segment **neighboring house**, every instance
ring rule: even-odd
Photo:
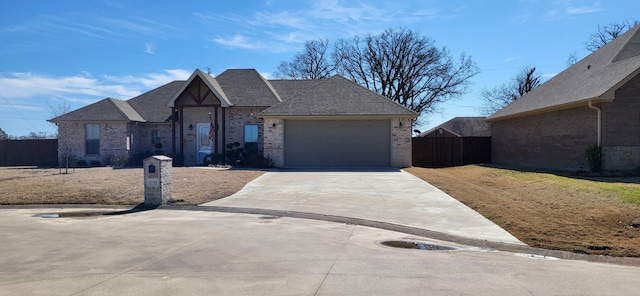
[[[490,126],[485,117],[455,117],[448,121],[420,134],[416,137],[490,137],[491,135]]]
[[[414,138],[412,142],[413,156],[413,165],[421,167],[444,167],[483,163],[487,163],[491,162],[491,134],[488,122],[486,122],[484,117],[456,117],[448,121],[420,134]]]
[[[227,144],[238,142],[248,152],[262,155],[272,160],[276,167],[411,167],[411,125],[418,114],[339,75],[324,80],[267,80],[254,69],[229,69],[214,78],[196,69],[188,80],[172,82],[126,101],[109,98],[49,120],[58,125],[59,156],[70,155],[74,158],[105,163],[118,154],[134,155],[148,151],[183,157],[185,165],[199,165],[208,153],[224,154]]]
[[[630,171],[640,169],[640,26],[636,26],[588,56],[568,68],[514,102],[487,118],[491,125],[492,147],[492,159],[494,163],[563,170],[577,170],[589,168],[585,158],[585,150],[590,146],[596,144],[601,145],[604,154],[603,169],[610,170]]]

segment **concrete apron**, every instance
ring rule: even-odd
[[[456,236],[518,245],[526,245],[492,222],[470,208],[428,183],[406,172],[399,170],[333,171],[301,171],[286,171],[268,172],[248,184],[240,191],[230,197],[200,205],[207,206],[268,209],[272,210],[301,212],[354,218],[389,223],[435,231]]]

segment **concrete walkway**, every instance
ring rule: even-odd
[[[248,184],[239,192],[229,197],[201,205],[208,206],[267,209],[322,214],[384,222],[440,232],[456,236],[503,243],[525,245],[519,240],[478,213],[433,186],[410,174],[400,170],[330,171],[314,171],[297,170],[268,172]]]

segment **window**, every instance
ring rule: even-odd
[[[153,130],[151,131],[152,143],[154,145],[161,144],[160,131],[158,130]]]
[[[245,125],[244,132],[244,138],[245,150],[249,155],[254,154],[258,154],[258,125]]]
[[[100,151],[100,124],[86,124],[85,127],[85,154],[90,155],[98,155]]]

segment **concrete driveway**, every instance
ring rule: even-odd
[[[239,192],[229,197],[201,205],[208,206],[267,209],[321,214],[383,222],[429,230],[465,238],[520,245],[524,244],[494,223],[435,187],[408,173],[397,169],[349,171],[309,170],[291,170],[268,172],[248,184]]]

